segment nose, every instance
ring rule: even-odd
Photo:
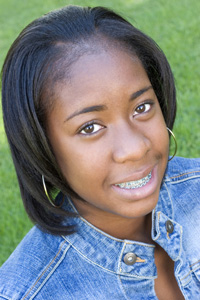
[[[147,153],[150,149],[151,145],[150,141],[144,133],[144,132],[136,128],[134,128],[128,124],[125,125],[121,126],[119,126],[116,130],[116,131],[114,135],[113,144],[113,160],[118,163],[123,163],[127,161],[138,161],[144,158]]]

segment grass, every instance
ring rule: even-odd
[[[178,106],[178,112],[174,129],[178,142],[178,155],[188,157],[199,157],[200,134],[199,127],[200,105],[200,87],[199,83],[200,73],[200,62],[199,55],[200,51],[199,36],[200,32],[199,28],[200,18],[200,0],[176,0],[172,1],[158,0],[137,0],[85,1],[47,0],[43,1],[37,0],[26,1],[22,0],[17,0],[17,6],[15,0],[0,0],[1,5],[0,16],[0,65],[1,65],[10,45],[24,26],[25,26],[34,19],[51,10],[70,4],[95,6],[100,5],[113,8],[127,18],[139,28],[154,38],[166,54],[171,64],[175,77],[177,86]],[[32,225],[28,219],[23,208],[15,173],[3,128],[2,115],[0,110],[0,216],[1,220],[0,233],[0,264],[2,264],[7,258]]]

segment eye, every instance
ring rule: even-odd
[[[144,113],[148,112],[151,108],[152,107],[152,103],[145,103],[141,104],[136,108],[134,113],[133,116]]]
[[[83,135],[88,135],[96,133],[102,129],[103,128],[104,128],[103,126],[95,123],[90,123],[92,124],[89,124],[81,128],[82,129],[78,132]]]

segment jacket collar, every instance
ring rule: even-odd
[[[121,240],[113,237],[98,229],[80,216],[75,218],[71,218],[67,225],[76,225],[77,230],[76,233],[62,237],[76,250],[78,254],[82,256],[90,263],[106,270],[110,272],[137,278],[150,279],[156,278],[156,269],[154,261],[154,251],[155,247],[153,244],[149,244],[128,240]],[[159,244],[175,262],[181,256],[182,247],[182,228],[174,219],[174,217],[172,201],[169,190],[165,182],[163,181],[158,203],[152,213],[152,240]],[[128,252],[132,256],[136,255],[136,262],[129,266],[125,261],[125,256]],[[72,202],[69,199],[66,210],[78,213]],[[166,221],[171,221],[173,225],[173,232],[168,233],[166,227]]]

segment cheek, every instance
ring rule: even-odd
[[[57,146],[56,153],[57,151],[56,157],[59,165],[63,174],[70,186],[74,189],[78,186],[89,184],[89,182],[93,182],[93,184],[100,178],[102,173],[105,168],[104,160],[102,154],[101,156],[97,149],[92,149],[94,148],[89,146],[85,147],[81,147],[76,145],[65,143],[67,144],[63,144],[58,148]],[[96,172],[96,168],[93,166],[98,166],[98,172]]]
[[[169,151],[169,137],[167,129],[165,124],[165,122],[161,128],[160,126],[160,132],[157,138],[157,147],[159,150],[161,154],[162,152],[163,162],[164,167],[165,169],[168,161]]]
[[[152,142],[152,147],[164,156],[166,156],[168,159],[169,145],[169,135],[167,129],[166,124],[163,117],[161,110],[159,108],[159,112],[151,125],[151,128],[149,138],[151,138]]]

